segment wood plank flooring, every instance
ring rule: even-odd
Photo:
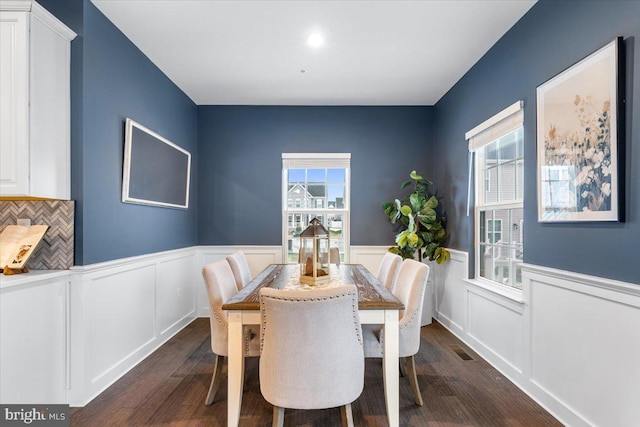
[[[212,406],[205,406],[204,402],[211,377],[214,359],[210,347],[208,318],[199,318],[192,323],[86,406],[71,409],[71,426],[227,426],[226,375]],[[421,350],[416,357],[416,368],[424,404],[423,408],[415,405],[408,379],[400,377],[400,426],[562,426],[559,422],[443,327],[435,322],[422,328]],[[355,426],[386,426],[381,360],[366,359],[364,394],[352,404]],[[259,385],[258,358],[247,359],[240,426],[271,426],[273,407],[262,398]],[[285,410],[285,426],[341,426],[340,408],[313,411]]]

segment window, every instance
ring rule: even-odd
[[[318,218],[330,233],[331,246],[339,249],[341,262],[348,262],[349,244],[349,204],[350,182],[350,153],[282,153],[283,163],[283,261],[289,263],[298,263],[299,235],[308,225],[312,218]]]
[[[523,262],[523,196],[524,162],[523,141],[523,118],[522,103],[518,102],[467,133],[470,152],[474,153],[475,177],[475,271],[476,278],[486,279],[516,288],[522,289],[521,267]]]
[[[487,233],[486,240],[491,243],[496,243],[502,240],[502,219],[488,219],[487,222]]]

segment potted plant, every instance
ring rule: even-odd
[[[396,236],[396,246],[389,248],[390,252],[398,254],[404,259],[409,258],[414,259],[417,250],[418,260],[422,261],[425,257],[440,264],[444,263],[450,258],[450,254],[444,246],[447,237],[445,217],[437,214],[438,201],[436,197],[429,192],[429,186],[433,183],[414,171],[409,174],[411,179],[402,183],[401,190],[413,184],[413,192],[401,200],[396,198],[394,202],[386,202],[382,204],[385,214],[400,231]]]

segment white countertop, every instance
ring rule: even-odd
[[[6,275],[0,274],[0,288],[3,289],[23,285],[31,284],[37,282],[50,280],[66,276],[70,273],[69,270],[31,270],[27,273],[12,275]]]

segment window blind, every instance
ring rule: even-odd
[[[335,168],[350,168],[350,163],[351,153],[282,153],[283,169],[312,169]]]
[[[507,134],[523,125],[523,101],[518,101],[466,133],[464,138],[469,140],[469,151],[474,152],[500,137]]]

